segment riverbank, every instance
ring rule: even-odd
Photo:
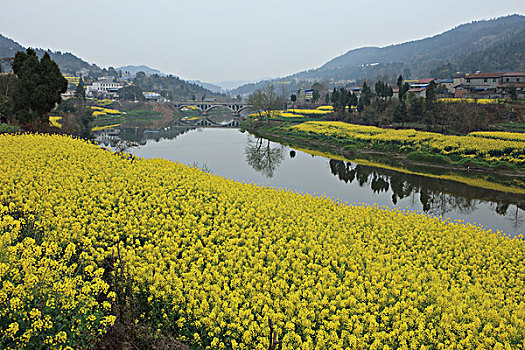
[[[247,131],[282,142],[292,143],[297,146],[318,148],[353,159],[366,155],[374,155],[387,156],[397,164],[408,166],[424,166],[430,168],[435,168],[484,173],[508,177],[521,178],[525,176],[525,134],[516,134],[518,139],[511,138],[507,140],[485,137],[463,136],[451,136],[412,130],[383,129],[374,127],[349,124],[338,122],[325,122],[319,121],[294,124],[278,121],[263,122],[252,119],[247,119],[240,125]],[[515,135],[511,133],[501,133],[505,135]]]

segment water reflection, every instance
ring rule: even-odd
[[[268,178],[272,178],[276,169],[279,167],[284,157],[284,146],[270,142],[270,140],[265,140],[262,138],[257,138],[254,140],[250,139],[245,149],[246,159],[247,163],[255,170],[261,173]]]
[[[109,145],[113,148],[123,141],[134,144],[138,146],[144,146],[150,140],[157,142],[163,139],[170,140],[197,128],[193,127],[190,128],[186,127],[168,127],[157,129],[150,129],[142,127],[132,127],[128,128],[118,128],[106,130],[94,133],[95,139],[97,142]]]
[[[508,208],[512,204],[516,204],[516,209],[525,210],[525,204],[521,195],[502,193],[480,188],[468,186],[453,181],[430,178],[422,176],[396,172],[392,170],[356,164],[340,160],[330,159],[329,164],[331,173],[345,183],[351,183],[355,180],[361,187],[367,186],[375,193],[387,192],[391,190],[392,194],[391,198],[392,204],[396,205],[400,199],[418,195],[423,211],[443,216],[451,212],[471,213],[477,209],[477,204],[479,200],[496,202],[495,212],[503,216],[507,215]],[[515,219],[518,220],[518,214]]]

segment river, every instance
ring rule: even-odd
[[[198,167],[214,174],[239,181],[292,190],[319,196],[328,196],[335,200],[352,204],[376,205],[403,210],[417,211],[450,220],[472,223],[494,231],[499,231],[515,236],[525,232],[525,210],[524,195],[499,192],[468,185],[459,182],[400,172],[386,168],[360,164],[349,161],[311,154],[298,149],[257,137],[237,129],[221,128],[180,129],[175,127],[159,130],[145,130],[134,128],[120,130],[116,138],[135,142],[136,147],[129,147],[128,152],[143,158],[162,158]]]

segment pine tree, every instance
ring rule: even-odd
[[[85,98],[85,92],[84,85],[82,77],[80,77],[79,80],[79,82],[76,88],[75,92],[75,96],[84,100]]]
[[[46,114],[50,112],[55,106],[61,102],[61,93],[64,93],[67,89],[68,82],[62,75],[57,65],[46,52],[40,61],[38,59],[34,50],[28,48],[26,52],[20,51],[16,53],[12,66],[14,72],[18,79],[13,87],[11,96],[14,115],[20,124],[33,124],[38,123],[43,124],[49,121]]]

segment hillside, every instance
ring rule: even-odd
[[[438,35],[428,38],[380,48],[363,48],[350,51],[328,62],[318,69],[322,71],[346,67],[352,67],[365,64],[376,63],[409,62],[432,59],[444,59],[489,47],[525,28],[525,16],[514,15],[493,20],[474,22],[462,25]]]
[[[150,75],[152,76],[142,75],[137,75],[132,82],[143,91],[158,91],[171,100],[190,100],[194,96],[199,100],[206,97],[216,96],[213,92],[199,85],[187,82],[173,75],[161,76],[157,74]]]
[[[59,51],[53,52],[53,51],[36,48],[35,50],[38,56],[42,57],[46,51],[48,52],[53,60],[57,63],[62,72],[68,74],[73,74],[81,69],[85,69],[98,71],[102,70],[94,64],[92,65],[69,52],[63,53]],[[13,40],[6,37],[0,34],[0,59],[5,58],[14,57],[17,51],[25,50],[26,48]],[[10,69],[10,66],[4,62],[2,66],[4,70]]]
[[[513,15],[491,20],[475,22],[464,24],[440,34],[427,38],[384,47],[365,47],[351,50],[316,69],[300,72],[287,77],[243,86],[232,91],[233,94],[240,93],[248,93],[267,84],[282,81],[290,82],[290,90],[300,86],[299,81],[308,80],[347,80],[354,79],[359,80],[364,78],[373,79],[379,78],[393,82],[400,73],[409,78],[414,78],[428,76],[431,71],[449,62],[453,63],[462,70],[471,72],[477,70],[494,69],[507,71],[520,69],[523,64],[523,38],[525,31],[525,16]],[[492,62],[499,62],[506,59],[506,63],[498,63],[491,65],[487,59],[483,60],[480,55],[489,54]],[[470,59],[471,65],[466,64]],[[513,58],[506,58],[512,54]]]

